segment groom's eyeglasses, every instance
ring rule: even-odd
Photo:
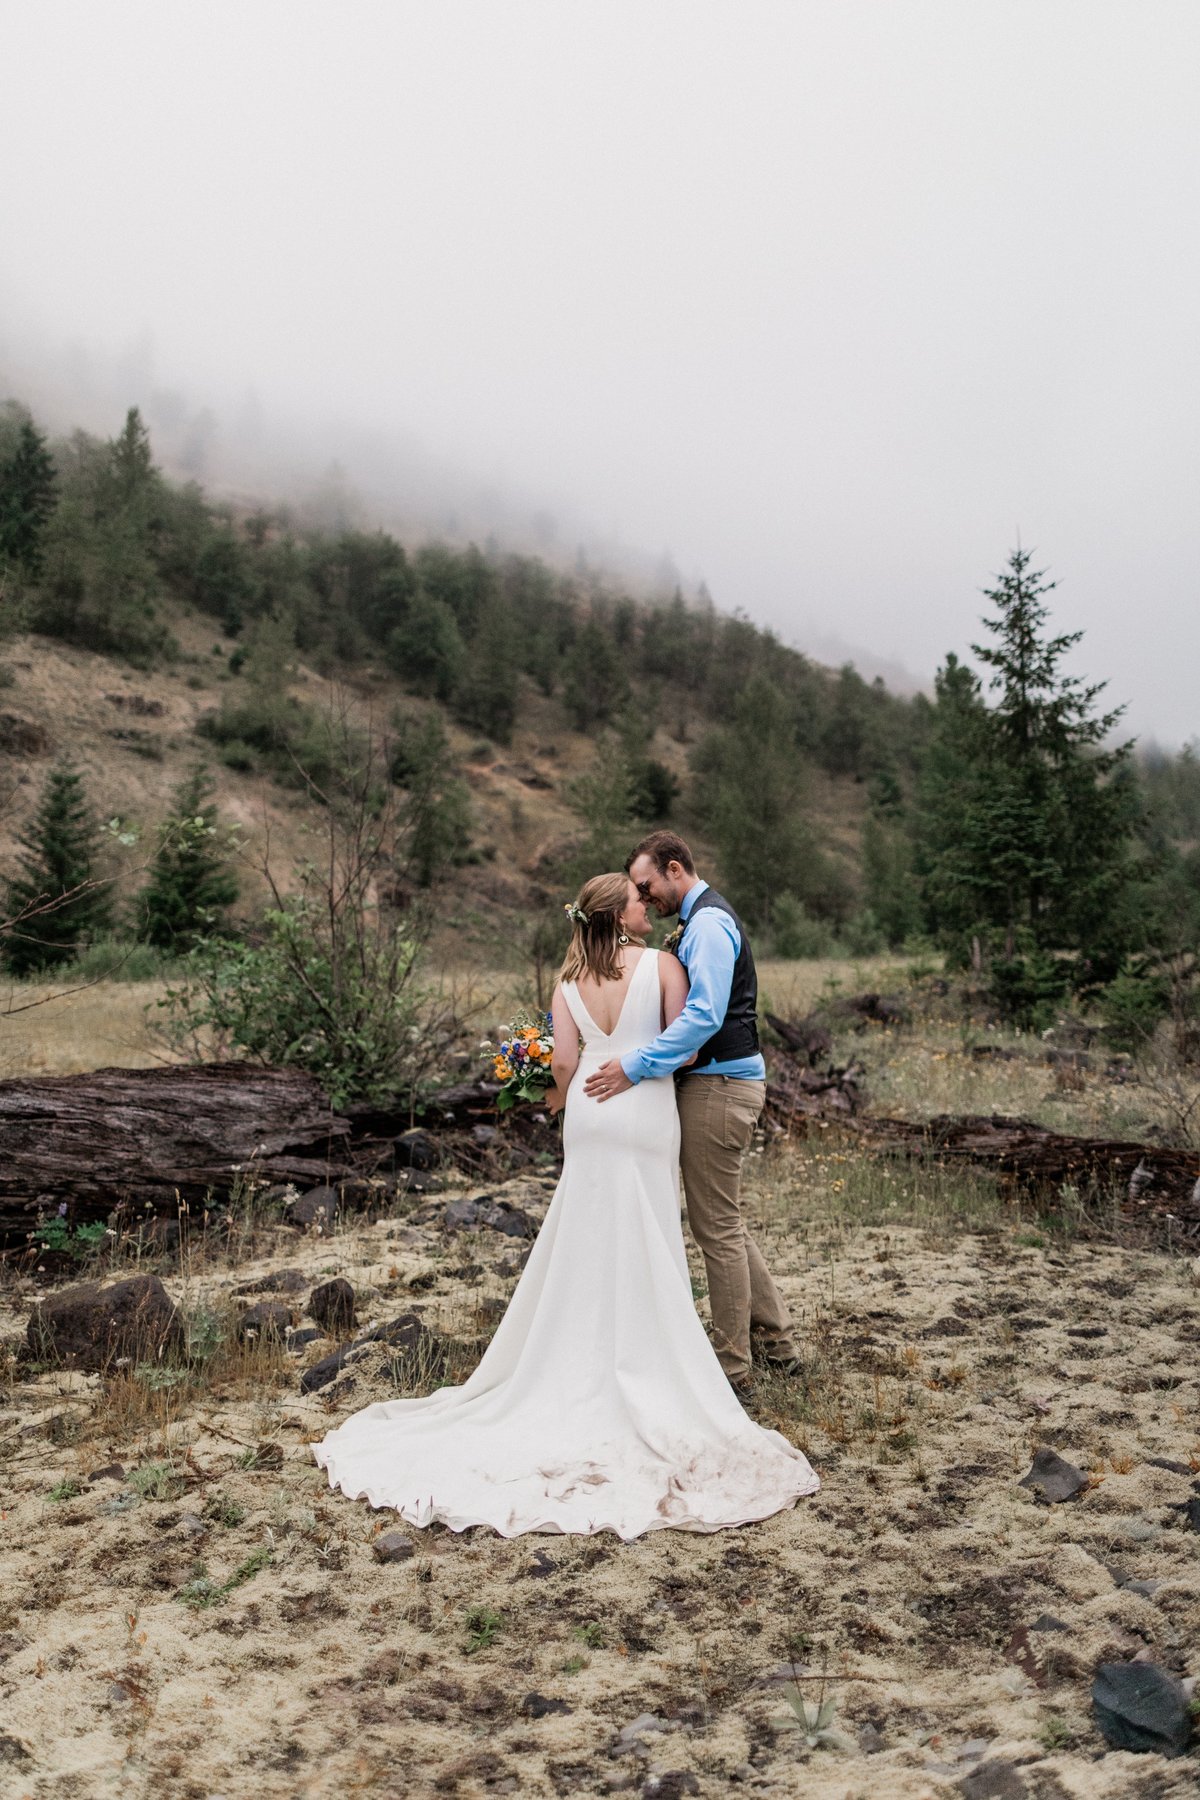
[[[643,900],[647,900],[651,898],[650,889],[650,884],[646,881],[641,881],[634,884],[639,897]]]

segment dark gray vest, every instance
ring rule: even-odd
[[[703,891],[693,904],[684,931],[702,908],[714,907],[725,912],[733,921],[739,931],[741,942],[734,968],[729,1003],[724,1020],[717,1032],[700,1047],[695,1062],[680,1072],[686,1075],[713,1063],[737,1060],[758,1054],[760,1049],[756,1018],[757,982],[755,967],[746,930],[733,908],[719,893],[710,887]]]

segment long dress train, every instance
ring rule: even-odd
[[[508,1537],[529,1532],[594,1533],[609,1529],[625,1540],[662,1527],[706,1532],[763,1518],[816,1491],[819,1481],[802,1454],[779,1433],[755,1425],[731,1391],[694,1308],[681,1228],[678,1176],[679,1126],[672,1081],[650,1079],[602,1105],[585,1095],[583,1082],[595,1066],[653,1039],[661,1023],[656,951],[640,956],[613,1032],[606,1035],[591,1019],[573,982],[562,987],[583,1042],[580,1068],[570,1085],[564,1117],[564,1171],[519,1284],[483,1359],[466,1382],[423,1398],[390,1400],[365,1407],[312,1448],[331,1485],[422,1527],[438,1520],[455,1530],[483,1524]]]

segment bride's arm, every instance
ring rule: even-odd
[[[555,1048],[551,1066],[555,1085],[546,1090],[545,1103],[550,1113],[562,1110],[566,1103],[566,1091],[579,1063],[579,1038],[578,1029],[562,994],[561,987],[555,986],[551,1008]]]

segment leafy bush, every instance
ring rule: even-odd
[[[270,1065],[303,1067],[319,1079],[336,1108],[352,1099],[414,1094],[429,1073],[429,1057],[422,1023],[423,997],[414,980],[417,947],[401,929],[380,924],[354,941],[322,912],[313,896],[289,897],[264,916],[256,943],[219,939],[200,943],[185,960],[185,979],[158,1003],[168,1011],[173,1035],[180,1045],[209,1038],[219,1055],[235,1051]]]
[[[1149,974],[1126,967],[1102,992],[1101,1003],[1112,1042],[1120,1048],[1133,1050],[1143,1047],[1153,1035],[1156,1026],[1169,1013],[1171,1000],[1169,985],[1161,974]]]
[[[786,960],[825,957],[833,953],[834,946],[833,934],[827,922],[812,917],[802,902],[790,893],[785,893],[776,901],[773,914],[772,951],[775,956]]]
[[[989,995],[1005,1020],[1020,1029],[1033,1031],[1045,1029],[1052,1024],[1069,987],[1069,965],[1041,950],[1030,948],[1008,957],[997,958],[992,962],[989,983]]]
[[[106,980],[128,982],[144,982],[162,978],[178,967],[178,961],[151,945],[106,936],[92,944],[78,954],[58,978],[69,982]]]

